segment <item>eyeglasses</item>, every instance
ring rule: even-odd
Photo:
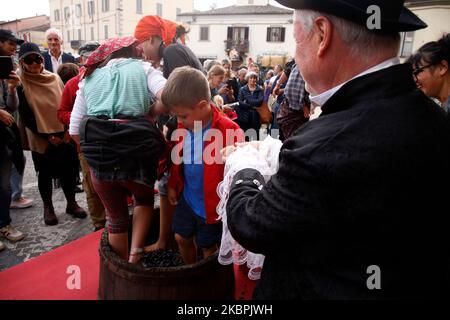
[[[34,61],[37,64],[42,64],[43,62],[43,58],[39,55],[28,55],[23,59],[24,63],[28,65],[32,65]]]
[[[416,81],[418,80],[418,75],[424,71],[425,69],[430,67],[434,65],[435,64],[429,64],[418,68],[414,70],[413,71],[413,75]]]

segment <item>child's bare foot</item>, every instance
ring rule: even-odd
[[[155,251],[159,249],[166,249],[166,243],[159,241],[157,241],[157,242],[151,245],[144,247],[144,252],[147,253]]]
[[[133,248],[130,253],[128,262],[132,264],[138,264],[141,259],[144,252],[144,249],[140,248]]]

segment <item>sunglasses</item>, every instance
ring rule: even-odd
[[[416,80],[418,80],[418,78],[417,78],[419,74],[423,72],[426,68],[428,68],[434,65],[435,64],[429,64],[424,66],[423,66],[419,68],[413,70],[413,75]]]
[[[42,56],[38,55],[28,55],[23,59],[24,63],[28,65],[32,65],[33,63],[33,62],[37,64],[41,64],[43,63],[43,59]]]

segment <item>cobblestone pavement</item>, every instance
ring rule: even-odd
[[[26,234],[26,238],[23,240],[14,244],[4,239],[0,239],[7,247],[4,251],[0,252],[0,271],[4,270],[18,264],[40,255],[55,248],[82,237],[92,232],[94,228],[90,220],[89,216],[85,219],[77,219],[65,213],[66,205],[65,197],[61,188],[53,189],[53,200],[55,211],[59,221],[59,224],[55,226],[46,226],[43,217],[43,204],[38,191],[37,180],[30,152],[25,152],[27,160],[23,185],[23,194],[29,198],[34,199],[34,205],[26,209],[12,209],[10,213],[13,225]],[[87,210],[86,198],[84,193],[77,193],[76,198],[80,206]]]

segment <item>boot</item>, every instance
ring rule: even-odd
[[[66,213],[71,215],[75,217],[76,218],[83,219],[87,217],[87,214],[84,209],[80,207],[77,203],[78,202],[68,202],[66,210]]]
[[[54,209],[52,204],[44,204],[44,221],[46,225],[52,226],[58,224],[58,220],[55,214]]]

